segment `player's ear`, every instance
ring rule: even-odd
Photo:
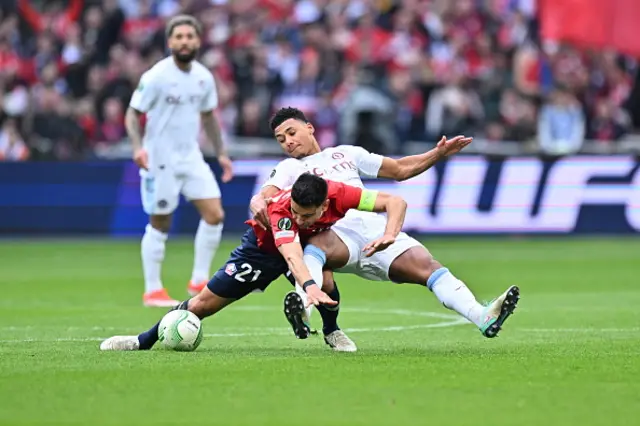
[[[322,207],[322,212],[324,213],[328,209],[330,201],[328,197],[323,203],[321,207]]]
[[[314,134],[315,130],[314,126],[310,123],[307,123],[307,127],[310,134]]]

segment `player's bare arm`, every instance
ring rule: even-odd
[[[407,208],[407,203],[403,198],[386,193],[367,190],[363,190],[362,197],[358,210],[371,211],[379,213],[383,212],[387,213],[387,221],[385,231],[383,236],[367,244],[363,249],[367,257],[371,256],[375,253],[384,250],[394,243],[402,228],[405,219]]]
[[[223,143],[221,129],[217,119],[213,111],[208,111],[201,113],[201,118],[202,126],[208,139],[212,144],[216,153],[218,161],[223,171],[222,178],[223,183],[229,182],[233,176],[233,168],[232,163],[227,153]]]
[[[442,159],[461,151],[461,150],[472,142],[473,138],[462,136],[457,136],[448,140],[444,135],[436,147],[423,154],[408,156],[397,159],[385,157],[378,173],[378,177],[392,179],[398,181],[403,181],[416,176],[426,171]]]
[[[269,225],[269,220],[267,210],[267,200],[274,196],[280,189],[272,185],[264,187],[258,194],[255,194],[250,201],[250,209],[253,217],[263,229],[268,229]]]
[[[128,107],[125,114],[125,125],[127,133],[132,145],[133,151],[133,159],[140,168],[148,169],[148,156],[142,145],[142,133],[140,124],[140,120],[142,113],[131,107]]]
[[[321,290],[321,284],[319,285],[314,281],[303,259],[303,252],[301,244],[297,242],[281,244],[278,249],[285,260],[292,274],[298,283],[300,283],[307,294],[308,298],[307,306],[313,305],[317,306],[321,304],[332,305],[338,304]]]

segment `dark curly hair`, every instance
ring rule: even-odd
[[[278,110],[272,117],[270,121],[270,127],[272,131],[273,131],[285,121],[292,118],[303,122],[308,124],[308,120],[302,111],[296,108],[290,107],[286,107]]]

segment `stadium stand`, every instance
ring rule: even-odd
[[[225,128],[233,156],[279,155],[278,145],[264,142],[269,137],[268,116],[280,106],[294,105],[304,110],[315,123],[322,146],[351,143],[388,155],[421,151],[442,135],[466,134],[476,137],[472,151],[506,155],[525,153],[564,154],[579,152],[602,153],[628,152],[638,148],[634,131],[639,125],[636,61],[610,50],[584,50],[571,45],[540,41],[536,0],[414,0],[404,1],[334,0],[88,0],[48,1],[15,0],[3,3],[0,25],[0,102],[3,128],[0,132],[0,160],[113,158],[130,156],[123,120],[124,110],[142,72],[166,53],[163,29],[166,18],[182,12],[196,15],[205,26],[200,60],[216,74],[220,100],[219,116]]]

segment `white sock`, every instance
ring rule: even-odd
[[[322,250],[312,245],[308,245],[305,249],[303,259],[313,279],[320,288],[323,284],[323,268],[326,262],[326,255]],[[302,283],[296,283],[296,291],[302,298],[304,303],[307,304],[307,296],[305,290],[301,287]],[[313,305],[305,309],[308,316],[310,319],[313,307]]]
[[[154,228],[149,223],[145,229],[145,233],[142,239],[141,246],[141,252],[146,293],[162,289],[163,287],[161,276],[161,268],[165,253],[165,245],[168,235]]]
[[[197,230],[194,243],[194,262],[191,280],[195,283],[199,283],[210,279],[210,269],[211,263],[220,243],[223,226],[222,224],[212,225],[208,224],[204,220],[200,220],[199,226]]]
[[[484,308],[476,299],[474,295],[464,283],[458,279],[446,268],[440,268],[434,272],[428,281],[427,285],[438,299],[447,308],[455,311],[478,326],[480,326],[483,320],[482,315]]]

